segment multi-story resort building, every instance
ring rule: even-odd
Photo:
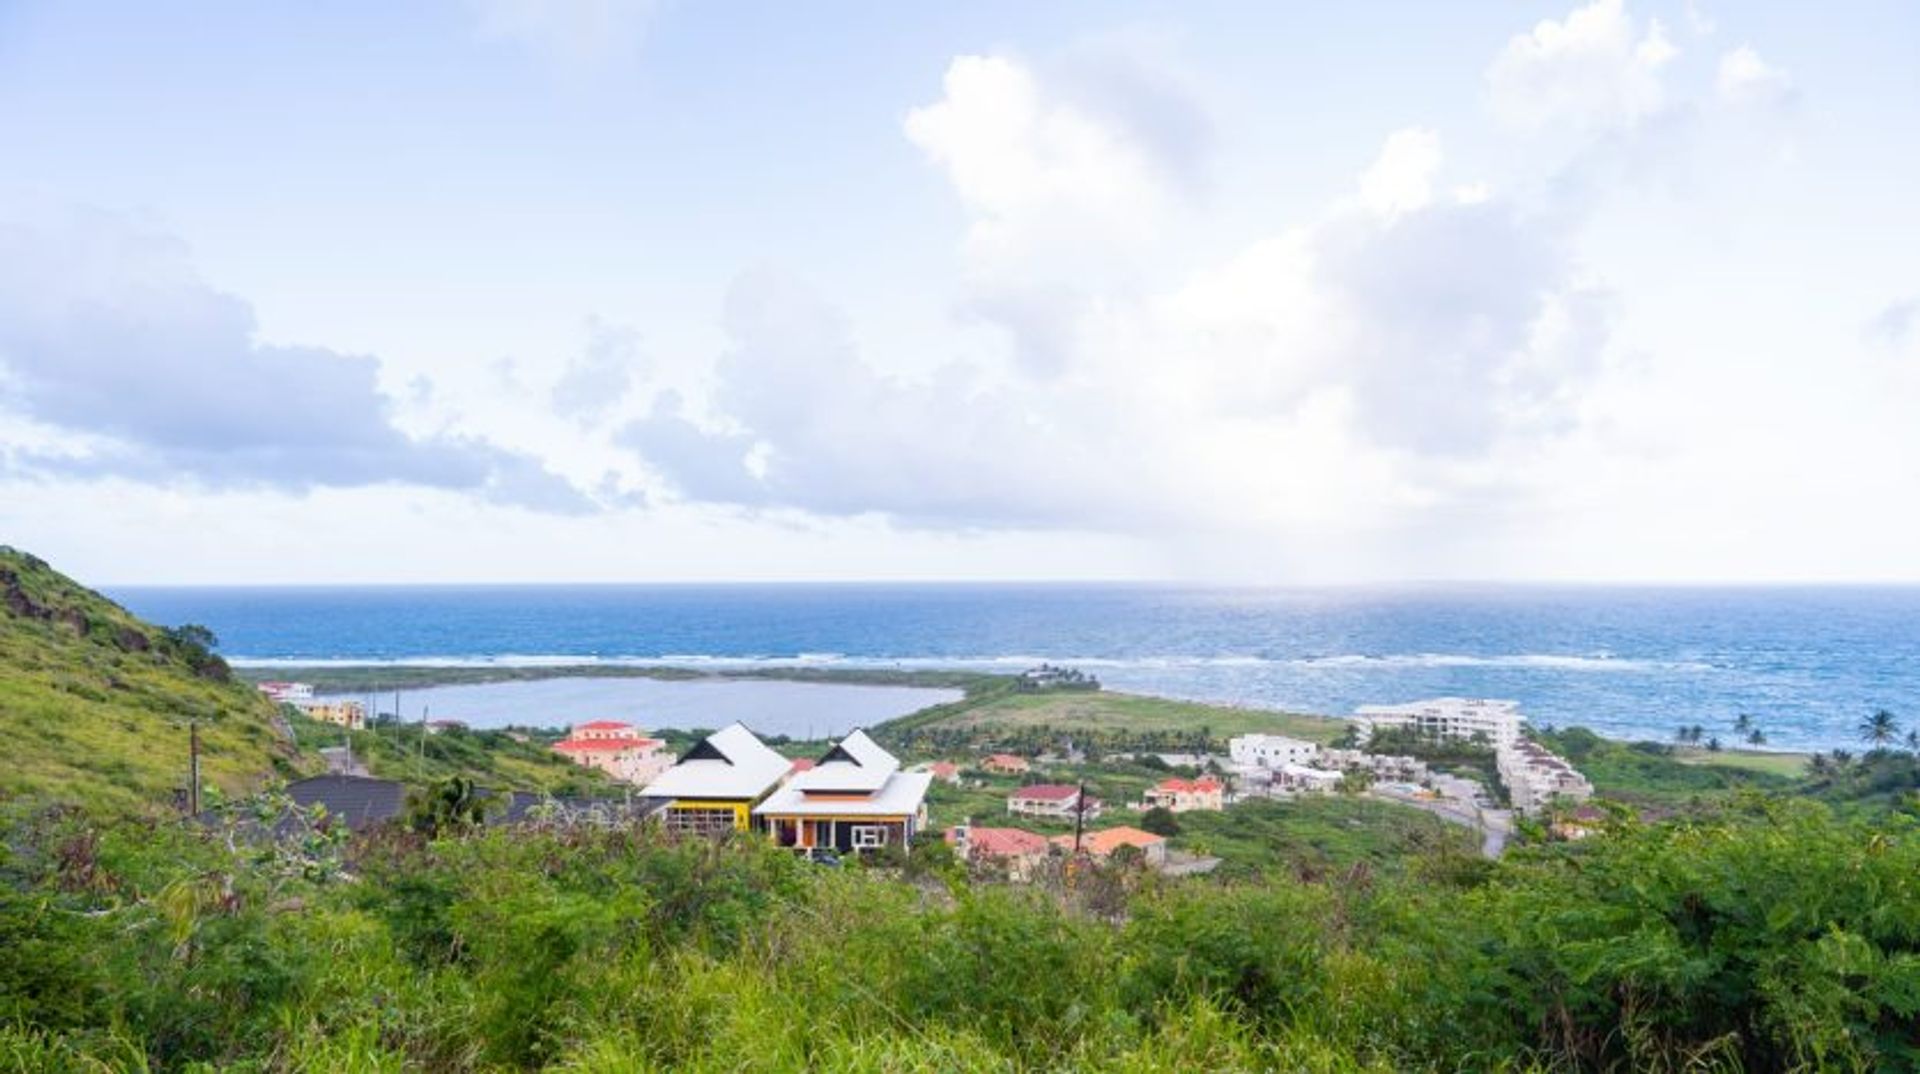
[[[770,748],[738,721],[700,741],[642,789],[646,796],[669,800],[661,816],[668,830],[713,834],[750,829],[752,808],[764,800],[787,776],[792,762]]]
[[[1522,740],[1509,749],[1500,751],[1497,756],[1498,769],[1514,810],[1526,815],[1536,815],[1555,803],[1574,804],[1585,802],[1594,793],[1591,783],[1562,758],[1534,742]]]
[[[618,721],[602,720],[574,725],[567,738],[554,744],[553,750],[582,766],[596,768],[618,781],[641,785],[649,783],[674,763],[674,758],[665,751],[665,742],[644,735],[630,724]]]
[[[1519,740],[1522,724],[1518,703],[1511,701],[1447,697],[1394,705],[1369,705],[1358,707],[1354,719],[1363,740],[1382,730],[1410,730],[1426,736],[1462,739],[1482,738],[1488,746],[1497,750],[1509,747]]]
[[[1277,769],[1286,764],[1308,764],[1316,758],[1321,748],[1313,742],[1276,734],[1256,733],[1236,736],[1229,740],[1229,758],[1234,765],[1249,768]]]
[[[933,778],[931,773],[902,771],[898,760],[872,740],[863,730],[855,730],[822,755],[811,768],[798,773],[751,811],[756,822],[766,828],[777,845],[808,853],[831,851],[837,853],[859,852],[894,846],[905,848],[926,824],[925,799]]]

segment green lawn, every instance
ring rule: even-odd
[[[939,719],[934,726],[961,728],[1057,729],[1068,732],[1194,732],[1204,729],[1216,740],[1248,732],[1282,733],[1325,744],[1335,741],[1348,726],[1346,721],[1325,717],[1102,691],[1053,692],[1049,693],[1011,693],[990,697],[972,705],[956,704],[956,711]]]

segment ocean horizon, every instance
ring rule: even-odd
[[[1360,705],[1448,695],[1512,698],[1535,723],[1586,726],[1613,737],[1670,740],[1676,728],[1697,723],[1736,746],[1731,721],[1746,712],[1765,730],[1769,749],[1858,748],[1854,725],[1877,707],[1912,717],[1920,703],[1920,586],[1642,586],[1448,585],[1295,589],[1131,583],[688,583],[613,585],[110,587],[107,592],[141,616],[168,624],[196,622],[214,629],[235,665],[670,665],[709,669],[833,667],[1015,671],[1042,661],[1080,666],[1112,689],[1255,707],[1344,715]]]

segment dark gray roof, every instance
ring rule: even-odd
[[[367,777],[329,774],[296,781],[287,785],[287,794],[302,808],[323,805],[329,816],[337,818],[351,830],[358,831],[399,816],[405,807],[406,789],[400,782]]]

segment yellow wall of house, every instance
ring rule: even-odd
[[[745,831],[749,829],[750,809],[751,803],[745,800],[735,801],[686,800],[673,800],[669,808],[690,811],[725,811],[733,814],[733,825],[736,830]]]

